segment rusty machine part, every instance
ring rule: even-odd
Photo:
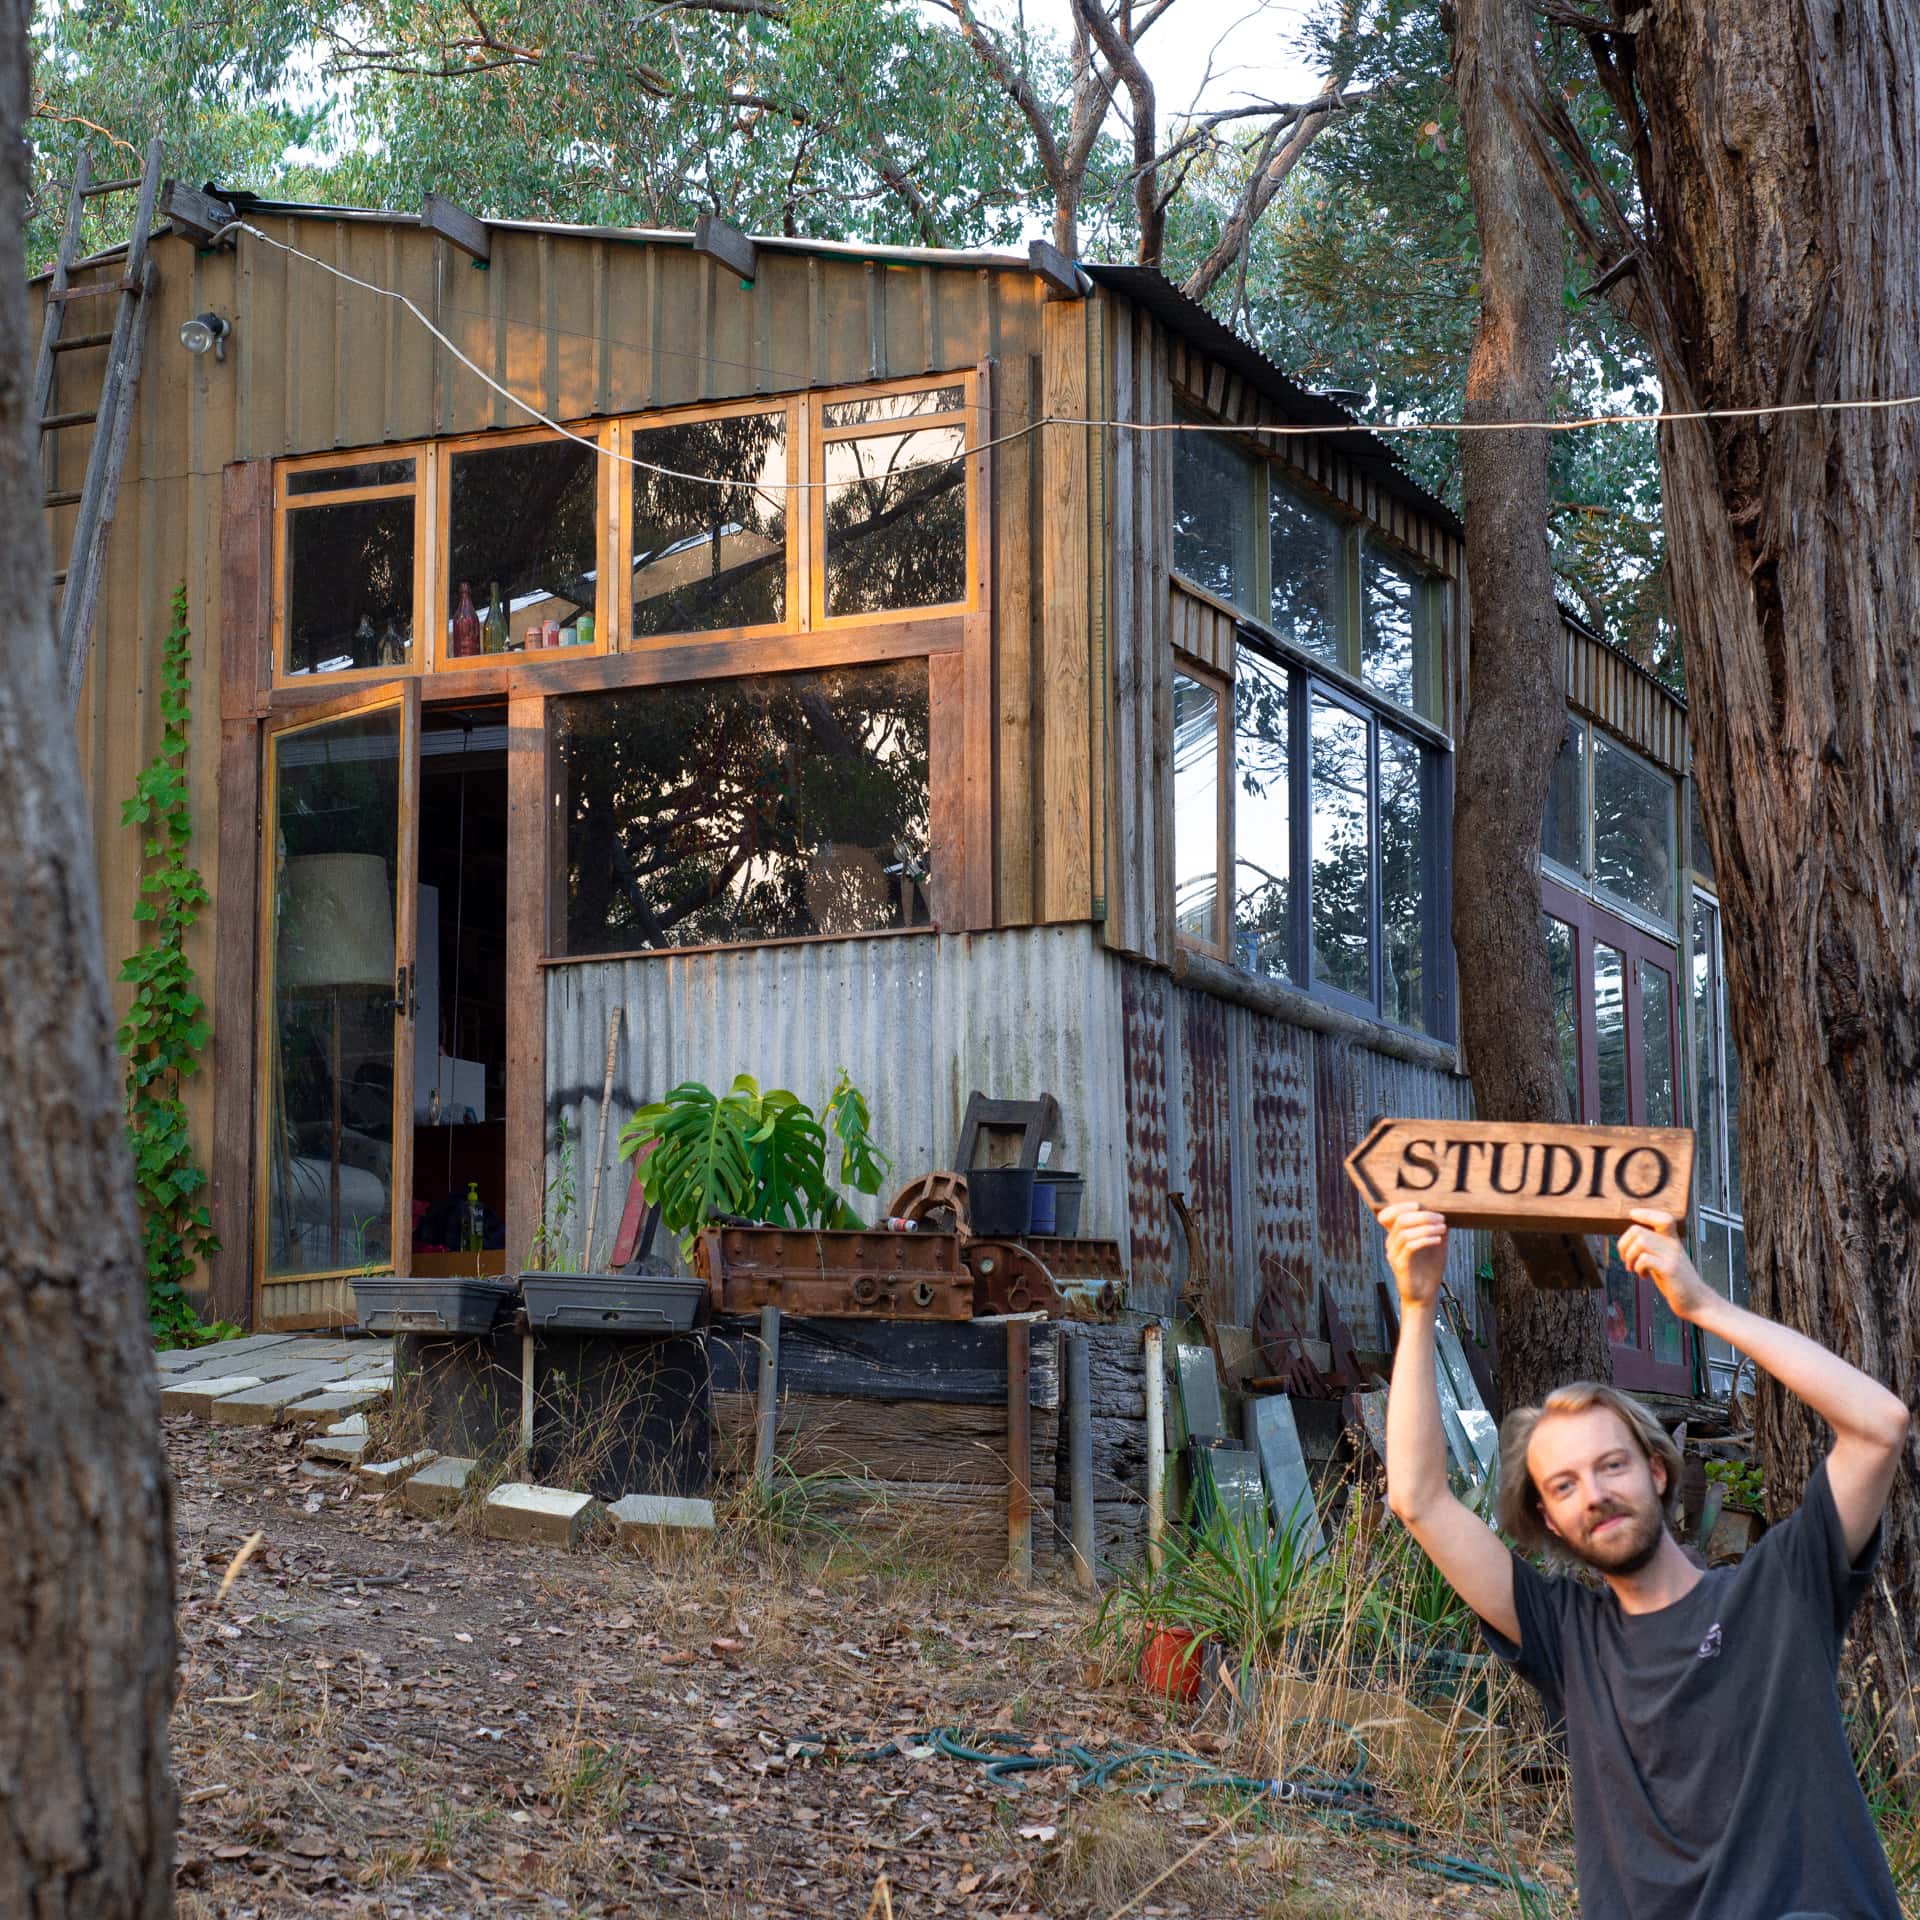
[[[1063,1317],[1067,1307],[1045,1263],[1017,1240],[969,1240],[963,1246],[961,1256],[973,1279],[973,1311],[980,1316],[1044,1311],[1051,1317]]]
[[[974,1315],[975,1278],[961,1265],[959,1236],[948,1233],[899,1234],[880,1231],[820,1231],[728,1226],[701,1234],[701,1257],[716,1312],[748,1313],[770,1304],[799,1317],[888,1318],[963,1321]]]
[[[1330,1391],[1328,1380],[1306,1352],[1307,1337],[1295,1318],[1302,1285],[1292,1271],[1276,1263],[1267,1269],[1266,1282],[1255,1308],[1252,1331],[1255,1347],[1268,1376],[1284,1383],[1283,1391],[1304,1397],[1325,1397]]]
[[[888,1217],[911,1220],[921,1227],[949,1227],[964,1239],[969,1233],[966,1176],[959,1172],[941,1171],[927,1174],[910,1182],[896,1194],[887,1209]]]

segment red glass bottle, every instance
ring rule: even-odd
[[[482,641],[479,622],[471,597],[468,582],[461,581],[459,598],[452,624],[451,652],[454,657],[478,656],[482,651]]]

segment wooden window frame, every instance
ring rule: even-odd
[[[602,592],[615,649],[630,653],[652,652],[723,637],[732,640],[775,639],[810,630],[808,590],[811,517],[804,505],[808,451],[807,404],[810,394],[766,395],[736,402],[690,406],[615,418],[611,422],[610,450],[622,457],[602,463],[610,470],[612,558],[608,577],[619,581],[619,593]],[[657,430],[776,411],[786,414],[788,472],[784,490],[786,501],[786,620],[747,627],[684,630],[636,637],[632,629],[632,468],[624,462],[634,457],[634,441],[639,435]]]
[[[1216,817],[1215,862],[1217,937],[1211,944],[1179,929],[1176,901],[1173,932],[1176,946],[1230,963],[1233,947],[1234,756],[1233,751],[1234,682],[1230,676],[1180,649],[1173,650],[1173,672],[1213,692],[1216,704]],[[1173,791],[1170,766],[1169,795]]]
[[[941,375],[925,375],[834,389],[809,390],[802,398],[806,440],[805,478],[822,482],[807,487],[806,623],[811,631],[829,631],[939,614],[963,614],[980,609],[983,489],[975,483],[976,459],[983,436],[978,429],[981,382],[978,368]],[[961,465],[965,505],[964,595],[958,601],[830,617],[826,610],[827,558],[825,465],[828,445],[958,426],[962,435]],[[932,391],[958,384],[963,390],[961,410],[830,429],[823,424],[826,408],[850,401]]]
[[[1623,963],[1623,1017],[1630,1123],[1641,1124],[1645,1110],[1645,1048],[1640,967],[1649,960],[1668,975],[1677,1121],[1690,1112],[1684,1021],[1690,1017],[1679,946],[1621,915],[1614,907],[1543,873],[1540,892],[1543,912],[1570,928],[1573,950],[1574,1004],[1582,1122],[1598,1123],[1598,1039],[1593,986],[1594,948],[1601,944],[1620,953]],[[1636,1280],[1638,1327],[1633,1341],[1612,1346],[1615,1383],[1630,1389],[1686,1394],[1692,1391],[1698,1335],[1695,1329],[1682,1325],[1682,1363],[1656,1362],[1652,1347],[1652,1282]]]
[[[432,441],[435,475],[433,493],[434,571],[426,586],[431,597],[437,585],[444,590],[432,609],[430,648],[417,671],[425,675],[448,673],[466,674],[499,662],[503,655],[452,656],[450,650],[450,614],[443,611],[443,602],[451,597],[451,514],[454,459],[462,454],[502,450],[518,446],[564,442],[567,437],[538,427],[525,430],[483,432]],[[596,475],[596,570],[595,637],[592,645],[558,650],[571,658],[591,658],[610,651],[607,623],[609,571],[615,549],[609,530],[609,507],[614,463],[607,458],[610,421],[569,423],[571,432],[594,442]]]
[[[432,502],[437,484],[435,443],[420,442],[302,456],[277,463],[273,475],[269,645],[269,684],[274,690],[343,689],[422,675],[427,636],[424,614],[437,570]],[[289,522],[294,515],[308,510],[385,499],[412,499],[414,506],[412,641],[407,665],[348,669],[324,674],[288,672],[285,651],[285,623],[289,596],[287,574]],[[410,457],[416,462],[413,481],[292,496],[289,481],[300,472],[370,464]]]

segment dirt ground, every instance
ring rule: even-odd
[[[1189,1713],[1177,1724],[1134,1686],[1103,1678],[1084,1653],[1088,1603],[1055,1588],[1024,1594],[899,1554],[836,1564],[731,1538],[656,1559],[610,1548],[567,1554],[482,1541],[461,1521],[421,1521],[348,1479],[313,1480],[289,1433],[204,1426],[187,1417],[165,1423],[177,1485],[181,1680],[174,1741],[181,1800],[178,1877],[182,1920],[323,1916],[880,1915],[1259,1915],[1271,1920],[1522,1914],[1515,1894],[1465,1888],[1287,1809],[1261,1817],[1202,1793],[1072,1795],[1066,1768],[1003,1786],[919,1741],[937,1725],[1018,1734],[1030,1750],[1139,1741],[1224,1753],[1222,1724]],[[803,1749],[824,1738],[877,1742],[898,1735],[909,1756],[828,1766]],[[222,1576],[254,1533],[264,1538],[221,1597]]]

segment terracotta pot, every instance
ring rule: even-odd
[[[1193,1703],[1199,1696],[1205,1644],[1202,1637],[1189,1628],[1168,1627],[1156,1630],[1144,1645],[1140,1662],[1140,1678],[1150,1692],[1184,1703]]]

